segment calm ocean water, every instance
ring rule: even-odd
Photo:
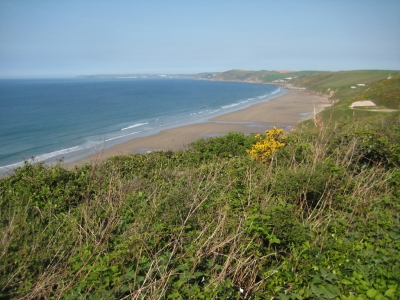
[[[100,145],[107,147],[133,138],[156,133],[164,129],[203,121],[211,117],[246,107],[258,102],[265,101],[286,92],[277,86],[231,82],[218,82],[183,79],[78,79],[66,79],[0,80],[0,173],[9,170],[32,157],[37,161],[45,161],[58,159],[64,157],[66,161],[87,155]]]

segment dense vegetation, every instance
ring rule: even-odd
[[[29,165],[16,169],[14,174],[0,180],[0,298],[49,299],[53,298],[74,299],[309,299],[400,299],[400,256],[400,112],[383,114],[377,113],[328,122],[319,128],[299,126],[296,131],[285,136],[284,145],[262,160],[252,159],[247,153],[261,138],[232,132],[226,136],[199,140],[183,151],[164,151],[141,155],[120,156],[68,170],[60,164],[51,167],[41,164]]]

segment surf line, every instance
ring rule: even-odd
[[[125,130],[130,129],[136,127],[137,127],[148,124],[148,122],[144,123],[139,123],[126,127],[121,129],[121,130]]]

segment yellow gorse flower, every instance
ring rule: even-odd
[[[271,157],[274,152],[285,145],[283,142],[286,138],[282,129],[278,129],[275,127],[271,130],[266,130],[266,135],[264,139],[259,133],[255,137],[257,140],[256,144],[253,145],[251,150],[246,150],[247,153],[253,158],[260,161],[264,161]]]

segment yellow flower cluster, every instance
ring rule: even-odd
[[[253,158],[260,161],[264,161],[272,156],[273,153],[278,149],[286,145],[283,143],[286,138],[283,134],[284,133],[282,129],[278,129],[275,127],[271,130],[266,130],[266,135],[264,139],[259,133],[255,136],[257,140],[256,144],[253,145],[251,150],[246,150],[247,153]]]

